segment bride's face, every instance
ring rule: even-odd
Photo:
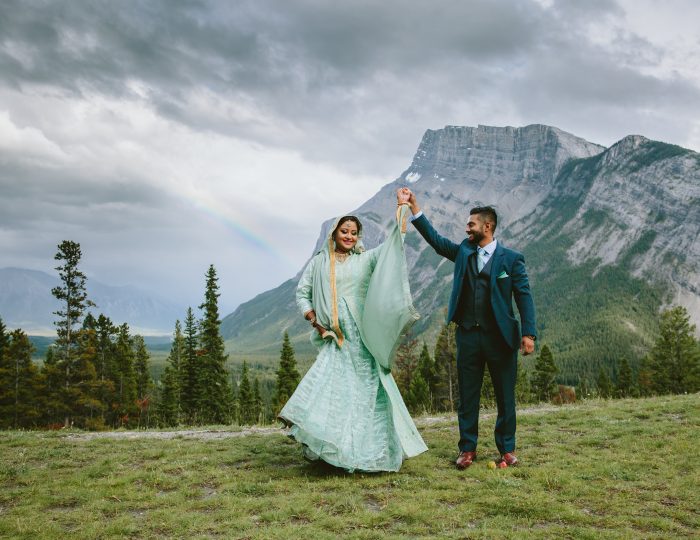
[[[355,222],[349,220],[340,224],[337,229],[334,238],[337,250],[346,252],[352,249],[357,242],[358,236],[358,229]]]

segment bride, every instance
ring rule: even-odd
[[[401,187],[397,192],[398,207],[395,221],[383,245],[371,250],[364,250],[362,243],[362,224],[356,216],[344,216],[336,220],[323,248],[308,262],[297,287],[296,300],[300,310],[313,327],[312,340],[319,348],[317,358],[278,416],[290,428],[289,435],[302,444],[304,456],[311,460],[321,460],[349,471],[398,471],[404,459],[415,456],[427,450],[405,406],[390,370],[398,339],[418,317],[411,301],[403,243],[410,191]]]

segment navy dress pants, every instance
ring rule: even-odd
[[[459,391],[458,421],[460,434],[459,447],[460,451],[475,451],[477,446],[480,397],[485,367],[487,364],[495,392],[498,414],[494,431],[496,446],[501,454],[514,451],[515,447],[516,418],[515,399],[515,386],[517,374],[517,351],[510,348],[505,342],[497,329],[490,331],[485,331],[480,328],[472,328],[467,330],[459,325],[456,333],[457,353],[457,370]]]

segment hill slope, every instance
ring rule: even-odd
[[[631,135],[607,149],[548,126],[534,125],[521,128],[455,127],[427,131],[408,169],[356,210],[365,225],[367,246],[379,244],[392,218],[395,188],[407,184],[416,192],[428,217],[443,235],[461,242],[468,209],[478,204],[493,204],[499,212],[498,240],[525,253],[532,281],[542,342],[549,343],[563,367],[562,380],[575,383],[583,365],[590,374],[624,356],[634,364],[653,339],[658,308],[673,302],[687,306],[695,322],[700,322],[700,155],[689,150]],[[235,354],[277,354],[282,332],[287,329],[301,354],[311,354],[307,326],[295,310],[294,291],[298,276],[253,299],[222,320],[222,331]],[[414,332],[432,345],[443,319],[454,265],[436,255],[411,227],[406,237],[410,281],[415,304],[423,317]]]

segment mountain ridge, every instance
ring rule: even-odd
[[[0,268],[0,315],[8,328],[20,328],[32,335],[53,336],[55,332],[53,312],[59,308],[61,304],[51,295],[51,288],[61,285],[59,278],[43,271],[14,267]],[[104,313],[116,324],[127,322],[134,332],[149,335],[160,335],[171,334],[176,319],[183,319],[184,309],[164,299],[135,287],[127,285],[121,286],[108,285],[89,278],[86,283],[88,297],[96,303],[98,307],[89,309],[93,314]]]
[[[492,203],[499,213],[498,240],[526,253],[538,311],[542,316],[542,334],[565,363],[576,361],[575,355],[596,356],[595,362],[609,363],[622,356],[638,360],[648,343],[659,308],[675,302],[686,306],[695,322],[700,321],[699,265],[700,195],[700,155],[690,150],[630,134],[607,149],[551,126],[536,124],[522,127],[454,126],[426,131],[408,168],[354,211],[362,219],[367,247],[379,244],[392,220],[396,187],[407,185],[416,192],[422,207],[440,233],[454,241],[462,241],[469,207]],[[232,350],[240,354],[275,353],[282,332],[288,330],[296,346],[309,355],[314,353],[306,344],[309,331],[294,306],[294,286],[299,274],[278,287],[255,297],[222,320],[222,332]],[[452,263],[436,255],[411,227],[406,237],[407,260],[414,303],[424,317],[416,326],[416,335],[432,343],[442,321],[452,278]],[[611,333],[615,347],[606,348],[580,336],[574,322],[581,318],[580,326],[593,334]],[[558,296],[537,288],[554,285],[576,291],[582,296],[570,302],[564,289]],[[595,298],[585,314],[573,312]],[[316,245],[321,241],[330,222],[323,223]],[[576,344],[592,342],[590,354]],[[620,314],[620,305],[631,311],[633,315]],[[634,295],[644,297],[635,306]]]

